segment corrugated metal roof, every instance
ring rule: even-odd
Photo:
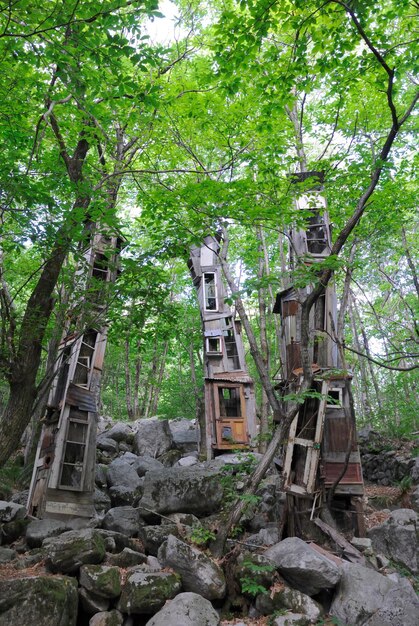
[[[253,384],[253,379],[248,375],[241,371],[235,372],[227,372],[218,374],[211,377],[206,377],[205,380],[212,382],[237,382],[244,383]]]

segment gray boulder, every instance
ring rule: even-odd
[[[119,596],[121,592],[121,575],[119,567],[99,565],[83,565],[80,569],[80,574],[79,579],[80,585],[90,592],[97,596],[111,599]]]
[[[113,610],[108,612],[101,612],[97,613],[91,618],[89,622],[89,626],[122,626],[123,622],[124,622],[122,614],[118,610]]]
[[[142,516],[146,519],[153,519],[152,511],[164,514],[180,512],[194,514],[201,517],[210,514],[220,507],[223,497],[223,489],[220,483],[220,476],[218,472],[204,469],[186,468],[180,467],[147,472],[144,478],[143,495],[139,503]]]
[[[173,447],[173,438],[167,420],[159,420],[155,417],[150,419],[144,419],[136,421],[134,427],[136,431],[135,435],[134,450],[140,456],[149,456],[155,458],[160,456],[169,450]]]
[[[178,460],[176,465],[180,467],[191,467],[198,464],[199,462],[197,458],[192,456],[185,456],[187,457],[183,457]]]
[[[344,623],[353,626],[417,626],[419,606],[416,595],[408,582],[394,581],[371,569],[367,569],[360,565],[344,562],[342,566],[342,576],[333,599],[329,612]]]
[[[411,502],[413,510],[415,510],[418,514],[419,510],[419,484],[414,490],[412,494],[411,495]]]
[[[98,514],[103,514],[110,510],[112,506],[111,499],[107,493],[95,487],[94,496],[94,505],[95,509]]]
[[[110,606],[110,599],[98,596],[97,596],[89,591],[83,587],[79,587],[78,592],[81,605],[84,611],[89,615],[95,614],[99,612],[104,612],[108,610]]]
[[[45,538],[57,536],[69,530],[68,526],[64,521],[51,519],[43,519],[41,520],[34,520],[26,527],[26,539],[27,545],[31,548],[40,547]]]
[[[47,554],[46,563],[49,570],[54,573],[76,573],[82,564],[94,564],[101,563],[105,556],[105,543],[99,531],[92,529],[86,529],[78,531],[68,531],[57,537],[48,538],[44,540],[42,546]]]
[[[169,427],[176,447],[183,452],[189,452],[197,450],[198,446],[198,430],[196,425],[193,420],[181,419],[179,420],[169,420]]]
[[[14,521],[21,520],[27,515],[26,507],[20,504],[15,503],[15,502],[0,500],[0,523],[8,523]]]
[[[114,440],[119,443],[122,442],[132,443],[134,436],[133,430],[131,426],[126,422],[116,422],[110,429],[105,431],[105,436]]]
[[[15,550],[8,548],[0,547],[0,564],[12,561],[14,559],[18,556]]]
[[[134,468],[138,475],[138,476],[143,477],[148,471],[153,470],[160,470],[164,468],[164,465],[158,460],[154,458],[147,456],[139,457],[135,455],[135,459],[129,461]],[[121,458],[125,458],[125,456]]]
[[[324,589],[330,589],[335,587],[339,581],[341,576],[341,572],[337,565],[331,560],[319,553],[299,538],[296,537],[292,538],[288,538],[267,549],[263,554],[274,562],[282,576],[294,587],[300,591],[310,596],[315,595]]]
[[[145,624],[148,626],[218,626],[220,622],[219,616],[208,600],[195,593],[187,592],[178,595],[168,603]]]
[[[28,501],[29,495],[29,489],[27,489],[22,491],[14,493],[11,497],[11,501],[14,503],[22,505],[26,507]]]
[[[287,609],[296,613],[302,614],[312,622],[316,623],[324,612],[320,604],[315,601],[309,596],[293,588],[284,585],[283,587],[275,588],[268,594],[261,594],[257,596],[255,604],[257,610],[264,615],[271,615],[277,611],[283,609]]]
[[[162,608],[166,601],[176,596],[179,592],[181,588],[180,578],[177,574],[164,572],[159,572],[151,573],[136,569],[129,574],[123,587],[121,597],[117,607],[121,612],[131,614],[152,614]]]
[[[415,457],[412,461],[412,466],[410,472],[410,474],[414,483],[419,483],[419,457]]]
[[[139,529],[139,538],[143,541],[144,547],[147,553],[153,556],[157,556],[158,551],[163,542],[167,540],[168,536],[171,534],[178,537],[179,533],[177,525],[168,523],[163,525],[148,525]]]
[[[168,539],[160,548],[158,552],[158,559],[165,566],[170,567],[180,575],[183,587],[187,591],[191,591],[199,594],[209,600],[220,599],[224,597],[226,590],[226,584],[224,574],[222,570],[218,565],[202,552],[197,549],[190,546],[172,535],[169,535]]]
[[[142,564],[147,562],[147,556],[132,549],[127,547],[120,552],[116,554],[109,555],[107,561],[109,564],[117,566],[123,568],[127,568]]]
[[[112,507],[129,506],[136,506],[139,500],[141,491],[140,488],[128,485],[117,485],[109,488],[109,494],[111,501]]]
[[[134,491],[141,488],[142,484],[142,481],[133,466],[122,458],[115,458],[110,464],[108,468],[107,477],[108,487],[125,486],[130,488]]]
[[[102,523],[103,528],[109,530],[118,532],[129,537],[132,537],[137,535],[140,528],[144,523],[140,515],[139,509],[131,506],[122,506],[120,507],[111,508],[106,514]]]
[[[418,573],[418,546],[419,530],[418,517],[416,512],[410,509],[400,509],[392,512],[390,516],[385,522],[378,526],[371,528],[368,532],[368,537],[371,539],[373,548],[376,553],[382,553],[387,557],[399,564],[407,568],[413,573]]]
[[[97,449],[111,454],[117,454],[119,450],[118,443],[113,439],[106,436],[106,433],[98,436],[96,444]]]
[[[0,626],[10,626],[11,624],[45,626],[76,626],[78,601],[77,586],[77,580],[66,576],[32,576],[25,578],[16,578],[8,580],[0,580]]]

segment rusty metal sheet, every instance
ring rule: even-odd
[[[363,484],[361,465],[358,463],[349,463],[346,471],[339,484],[353,485],[352,484]],[[335,463],[325,462],[323,465],[326,486],[332,485],[340,475],[344,467],[344,463]]]
[[[301,367],[301,357],[300,344],[295,342],[294,342],[286,346],[286,357],[288,376],[289,377],[293,371],[297,368]]]
[[[299,308],[300,306],[298,301],[294,300],[290,300],[288,301],[284,301],[282,307],[282,313],[284,317],[295,316],[298,314]]]
[[[67,405],[78,407],[80,410],[84,411],[97,412],[95,395],[89,390],[78,386],[70,382],[66,396],[65,401]]]

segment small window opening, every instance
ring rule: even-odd
[[[229,361],[229,363],[232,369],[240,369],[240,364],[238,352],[237,345],[233,329],[228,329],[223,333],[224,337],[226,349],[227,356]]]
[[[241,417],[240,389],[235,387],[221,387],[219,391],[220,417]]]
[[[108,257],[104,254],[96,253],[94,258],[94,262],[92,271],[92,275],[95,279],[99,280],[106,281],[108,276],[109,261]]]
[[[327,227],[324,220],[324,216],[320,215],[320,212],[317,208],[311,211],[311,217],[309,217],[306,230],[307,244],[307,248],[308,252],[314,255],[324,255],[329,251],[327,232]]]
[[[93,357],[98,333],[94,330],[88,330],[83,336],[78,358],[73,380],[75,384],[85,387],[89,385],[91,371],[93,363]]]
[[[333,388],[329,390],[327,398],[326,406],[329,408],[341,408],[342,406],[342,389],[340,388]]]
[[[88,430],[88,413],[86,412],[71,408],[70,411],[65,444],[60,481],[60,486],[72,490],[82,490],[83,486],[83,474],[86,458]]]
[[[208,354],[222,354],[222,352],[221,337],[208,337],[206,340],[206,349]]]
[[[204,273],[204,302],[205,310],[212,311],[217,311],[218,309],[216,287],[216,278],[214,273]]]

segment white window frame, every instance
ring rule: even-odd
[[[204,272],[202,280],[203,282],[203,302],[204,310],[210,312],[216,312],[219,310],[217,282],[217,276],[215,272]],[[207,305],[208,298],[207,297],[207,285],[210,284],[206,282],[206,276],[210,276],[209,275],[213,276],[214,282],[215,308],[208,308]]]

